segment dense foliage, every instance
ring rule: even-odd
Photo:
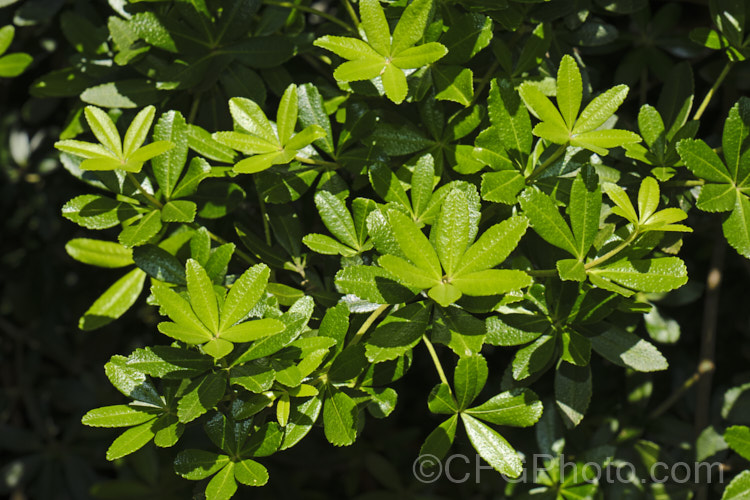
[[[331,497],[391,498],[490,495],[499,498],[746,498],[750,493],[750,458],[747,282],[750,254],[750,101],[746,93],[750,44],[750,4],[740,0],[710,0],[706,6],[626,0],[369,0],[330,2],[251,0],[112,0],[101,5],[83,1],[1,1],[8,22],[30,32],[21,45],[11,24],[0,30],[0,74],[20,100],[5,102],[3,166],[16,216],[4,221],[3,235],[22,235],[21,257],[2,258],[13,278],[3,285],[1,326],[9,346],[1,352],[8,377],[0,421],[0,448],[8,455],[0,491],[21,498],[228,498],[253,494],[263,498]],[[20,285],[22,269],[57,252],[26,224],[29,185],[53,190],[52,173],[69,180],[61,215],[52,215],[68,256],[91,267],[120,270],[63,276],[52,267],[44,274],[54,293]],[[479,457],[495,471],[465,482],[428,476],[453,455]],[[584,477],[585,463],[622,470],[616,482]],[[717,463],[683,482],[684,472],[665,474],[672,464]],[[546,472],[526,480],[526,469],[542,455]],[[81,313],[77,333],[68,333],[71,312]],[[120,395],[101,387],[102,372]],[[20,306],[36,294],[37,311]],[[475,461],[462,464],[473,475]]]

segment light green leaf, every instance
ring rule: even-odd
[[[391,41],[390,30],[382,7],[379,0],[361,0],[359,5],[360,15],[362,20],[361,25],[365,33],[368,44],[381,55],[385,57],[391,55]]]
[[[598,130],[576,133],[570,137],[570,144],[573,146],[580,146],[595,152],[602,156],[608,154],[607,150],[612,148],[640,142],[641,138],[635,133],[631,131],[612,129],[606,130]]]
[[[459,410],[464,410],[474,401],[486,384],[488,373],[487,361],[479,354],[462,357],[459,359],[454,372],[454,384],[456,400]]]
[[[667,361],[655,346],[649,342],[623,329],[616,327],[612,327],[601,334],[590,338],[593,349],[606,359],[617,365],[631,368],[637,371],[646,372],[665,370],[669,367]]]
[[[399,68],[408,69],[419,68],[433,63],[445,56],[448,52],[445,46],[436,42],[429,43],[406,49],[394,56],[391,60],[393,64]]]
[[[216,296],[212,283],[205,270],[198,262],[193,259],[189,259],[186,263],[186,275],[188,292],[190,297],[190,304],[196,315],[207,328],[212,332],[218,332],[219,328],[219,314]]]
[[[279,153],[279,144],[270,142],[264,138],[244,133],[230,131],[232,132],[217,132],[212,135],[214,140],[221,144],[248,155],[262,154],[267,153]]]
[[[722,227],[724,235],[730,244],[737,252],[750,259],[750,200],[744,195],[737,193],[734,208],[727,219],[724,222]]]
[[[455,286],[449,283],[441,282],[429,289],[428,296],[434,300],[443,307],[447,307],[461,298],[462,294],[460,290]]]
[[[418,267],[428,272],[437,280],[441,279],[442,275],[442,270],[438,256],[433,248],[432,244],[412,220],[402,213],[395,210],[388,210],[387,215],[391,228],[399,246],[407,258]]]
[[[459,409],[457,404],[451,392],[450,388],[447,384],[441,383],[433,387],[428,396],[428,408],[432,413],[439,414],[449,414],[458,413]]]
[[[188,302],[166,285],[156,281],[152,286],[151,290],[157,302],[171,319],[176,323],[188,327],[194,331],[201,332],[208,338],[212,337],[211,333],[199,319]]]
[[[638,198],[638,202],[639,222],[643,223],[647,221],[656,210],[660,200],[660,191],[658,183],[653,177],[647,177],[642,180],[639,191]]]
[[[525,179],[517,170],[502,170],[497,172],[489,172],[482,175],[481,191],[481,195],[484,200],[512,205],[516,204],[518,193],[526,186]]]
[[[271,335],[279,333],[285,329],[285,324],[277,319],[269,318],[253,320],[237,324],[221,332],[220,337],[222,339],[237,343],[250,342]]]
[[[724,491],[721,500],[746,500],[750,495],[750,470],[744,470],[734,477]]]
[[[93,106],[86,106],[84,112],[86,120],[97,139],[114,154],[119,158],[123,157],[122,145],[119,133],[115,125],[108,115],[102,110]]]
[[[15,35],[15,27],[12,25],[7,25],[0,28],[0,54],[4,54],[10,46]]]
[[[297,151],[303,149],[313,142],[326,137],[326,131],[318,125],[310,125],[298,133],[294,134],[286,144],[285,149],[287,151]]]
[[[616,184],[612,183],[606,183],[602,186],[604,191],[620,210],[621,211],[614,212],[637,225],[639,219],[636,210],[626,192]]]
[[[522,389],[515,389],[498,394],[479,406],[467,409],[464,413],[493,424],[516,427],[529,427],[534,425],[542,415],[543,405],[534,392],[526,388]]]
[[[157,234],[162,229],[161,214],[159,210],[152,210],[135,223],[124,228],[118,237],[119,242],[128,247],[133,247],[147,242]]]
[[[378,260],[379,265],[400,281],[410,286],[423,289],[432,287],[438,283],[439,279],[434,277],[431,273],[415,266],[397,256],[391,255],[383,255]]]
[[[270,269],[264,264],[258,264],[246,270],[234,283],[230,289],[222,306],[221,311],[220,329],[224,330],[229,327],[242,320],[255,305],[262,296],[270,275]]]
[[[188,152],[188,126],[182,114],[176,111],[169,111],[162,114],[154,128],[153,139],[159,142],[171,143],[175,146],[161,154],[155,155],[151,163],[156,180],[165,197],[171,198],[187,160]]]
[[[335,446],[347,446],[352,444],[356,440],[358,415],[357,411],[356,404],[347,394],[332,386],[328,385],[326,388],[325,397],[323,405],[323,413],[324,433],[329,442]]]
[[[599,228],[599,223],[602,200],[602,196],[598,178],[592,169],[585,169],[577,176],[572,185],[569,204],[566,210],[570,219],[572,231],[576,241],[578,259],[582,260],[592,246]]]
[[[461,417],[465,427],[467,434],[472,445],[481,457],[491,465],[494,469],[500,473],[513,478],[519,477],[523,469],[522,463],[517,453],[502,436],[486,425],[466,413],[462,413]]]
[[[139,269],[134,269],[118,280],[104,292],[80,318],[78,325],[81,330],[90,331],[110,323],[124,314],[135,302],[141,293],[146,274]]]
[[[334,72],[334,77],[337,81],[346,82],[369,80],[381,75],[385,71],[387,63],[381,56],[374,56],[345,62],[338,66]],[[393,67],[391,64],[387,66]]]
[[[267,117],[258,104],[248,99],[237,97],[230,99],[229,104],[230,112],[236,124],[249,133],[266,141],[273,144],[279,144],[278,139]]]
[[[549,98],[542,93],[533,83],[525,82],[518,89],[521,97],[527,108],[538,118],[543,122],[547,123],[556,130],[567,135],[568,128],[564,119],[552,103]]]
[[[698,177],[710,181],[721,183],[732,183],[733,180],[727,168],[716,153],[702,140],[684,139],[678,143],[677,150],[681,158],[687,167]]]
[[[530,153],[532,145],[531,123],[528,111],[522,102],[518,93],[510,82],[506,80],[492,80],[488,100],[488,110],[491,121],[505,150],[518,152],[526,155]]]
[[[400,104],[406,98],[408,91],[408,86],[406,78],[403,71],[394,64],[386,64],[385,68],[381,76],[384,89],[387,97],[396,104]]]
[[[581,113],[572,131],[575,134],[580,134],[584,132],[592,131],[600,126],[611,117],[620,106],[627,95],[629,88],[625,85],[619,85],[609,89],[592,100],[584,109]]]
[[[432,12],[432,0],[414,0],[403,12],[393,32],[393,38],[391,48],[391,54],[398,54],[407,48],[412,46],[418,42],[422,37],[426,28]]]
[[[77,140],[64,140],[55,142],[55,148],[61,151],[85,158],[94,159],[103,159],[118,160],[113,152],[101,145]]]
[[[339,242],[328,236],[314,233],[303,236],[302,242],[316,253],[327,255],[340,255],[348,257],[357,255],[358,251],[351,248]]]
[[[730,174],[736,183],[743,184],[750,174],[750,163],[746,158],[743,162],[743,154],[747,149],[747,142],[750,135],[750,100],[746,97],[742,97],[730,110],[727,118],[724,124],[722,139],[722,144],[723,154]]]
[[[556,84],[556,97],[558,105],[569,130],[572,129],[578,115],[581,103],[583,90],[582,85],[581,75],[575,60],[571,56],[567,54],[563,56],[558,70]]]
[[[468,202],[465,194],[462,190],[455,189],[450,192],[443,202],[437,222],[433,227],[431,237],[443,268],[448,275],[452,275],[469,244],[469,215]]]
[[[723,437],[727,444],[737,453],[747,460],[750,460],[750,429],[746,426],[731,426],[725,430]]]
[[[85,425],[93,427],[128,427],[141,424],[147,422],[156,418],[156,414],[143,411],[127,405],[114,405],[97,408],[89,411],[82,417],[81,422]]]
[[[362,299],[372,303],[385,304],[394,304],[404,302],[412,298],[416,292],[398,283],[393,275],[383,268],[372,266],[355,265],[345,267],[336,274],[335,281],[337,288],[343,293],[353,294]]]
[[[277,114],[277,131],[280,144],[285,145],[289,140],[293,134],[296,126],[298,115],[298,108],[297,85],[291,84],[285,91],[280,101]]]
[[[65,247],[67,253],[77,261],[99,267],[116,268],[127,266],[133,264],[132,250],[114,242],[84,238],[76,238],[69,241]]]
[[[330,232],[342,242],[353,248],[359,248],[358,238],[353,219],[344,202],[333,194],[327,191],[318,191],[315,195],[315,203],[322,220]]]
[[[538,190],[529,188],[525,190],[519,198],[521,206],[535,232],[549,243],[562,249],[577,257],[579,256],[578,246],[568,224],[563,219],[557,207],[549,196]]]
[[[503,262],[517,246],[520,240],[525,233],[528,226],[528,219],[522,216],[513,216],[508,219],[487,229],[477,241],[466,251],[455,270],[454,275],[458,276],[493,267]]]
[[[131,428],[122,433],[111,445],[108,449],[106,455],[107,460],[112,461],[135,452],[149,442],[154,436],[154,431],[152,430],[153,422],[149,421]]]
[[[474,98],[473,77],[473,73],[471,69],[456,65],[447,65],[439,64],[431,67],[432,76],[436,93],[436,99],[455,102],[464,106],[469,106]]]
[[[384,61],[383,54],[378,53],[372,46],[365,42],[356,38],[326,35],[315,40],[314,45],[325,49],[335,53],[343,58],[350,60],[367,59],[378,59]]]
[[[518,270],[493,269],[467,273],[463,273],[459,276],[453,277],[450,282],[464,294],[471,296],[485,296],[503,294],[515,290],[519,290],[532,284],[532,278],[522,271]]]
[[[138,149],[145,141],[152,124],[155,114],[155,106],[147,106],[138,113],[129,126],[124,138],[123,149],[123,156],[128,157]]]
[[[166,203],[161,210],[161,219],[165,222],[180,222],[189,223],[194,221],[197,209],[197,206],[194,202],[186,200],[174,200]]]

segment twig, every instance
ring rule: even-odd
[[[441,363],[438,357],[433,345],[426,335],[425,333],[422,338],[428,350],[439,377],[442,383],[449,387],[448,388],[449,392],[452,392],[446,376]]]
[[[364,335],[377,318],[391,305],[385,304],[380,306],[374,311],[370,315],[361,326],[352,339],[349,345],[351,346],[358,344]]]
[[[706,95],[704,99],[699,107],[696,111],[693,117],[693,120],[697,120],[701,118],[704,112],[716,91],[728,74],[733,64],[733,61],[728,61],[724,67],[722,71]]]

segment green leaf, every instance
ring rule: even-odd
[[[285,324],[278,320],[271,318],[265,318],[245,322],[237,324],[221,332],[220,337],[222,339],[237,343],[250,342],[271,335],[279,333],[285,329]]]
[[[439,283],[439,280],[430,273],[409,263],[405,260],[393,255],[383,255],[378,260],[378,264],[401,282],[408,286],[420,289],[429,288]]]
[[[136,265],[150,276],[160,281],[182,285],[186,284],[185,269],[183,265],[171,254],[165,250],[155,245],[143,245],[134,249],[132,253]]]
[[[488,100],[488,110],[491,121],[505,150],[512,151],[527,155],[531,152],[532,142],[531,125],[529,113],[511,83],[506,80],[492,80]]]
[[[391,42],[390,29],[387,22],[384,11],[379,0],[361,0],[359,7],[360,15],[362,20],[361,25],[364,31],[370,46],[383,56],[389,56],[391,53]]]
[[[131,428],[122,433],[109,447],[106,454],[106,459],[112,461],[135,452],[153,439],[154,433],[152,429],[153,421],[149,421]]]
[[[356,440],[358,416],[356,404],[347,394],[332,386],[328,385],[326,388],[323,406],[323,414],[324,432],[328,441],[335,446],[347,446],[352,444]]]
[[[408,259],[415,265],[425,271],[438,280],[442,278],[442,270],[438,256],[433,248],[431,243],[414,222],[405,215],[395,210],[389,210],[387,213],[388,220],[394,235],[400,248]]]
[[[151,127],[155,113],[155,108],[152,106],[147,106],[138,113],[129,126],[124,138],[123,149],[123,153],[124,157],[128,157],[133,154],[136,150],[142,146],[146,139]]]
[[[381,75],[383,86],[387,97],[396,104],[400,104],[406,98],[408,91],[408,85],[404,72],[393,63],[385,64],[385,68]]]
[[[236,97],[229,100],[230,113],[236,124],[247,132],[272,144],[279,144],[278,139],[267,117],[260,107],[254,102],[248,99]]]
[[[315,233],[310,233],[312,234],[305,235],[302,240],[305,245],[316,253],[327,255],[341,255],[347,257],[351,257],[357,255],[358,251],[351,248],[343,244],[328,236]]]
[[[750,460],[750,429],[746,426],[731,426],[725,430],[723,437],[727,444],[737,453],[747,460]]]
[[[146,274],[139,269],[134,269],[118,280],[103,293],[80,318],[78,325],[81,330],[90,331],[110,323],[124,314],[135,302],[141,293]]]
[[[571,189],[570,202],[567,208],[567,212],[570,219],[572,231],[576,241],[578,259],[583,259],[591,248],[599,228],[599,223],[602,200],[602,196],[598,178],[592,169],[584,169],[575,179]]]
[[[192,259],[188,259],[186,263],[186,275],[188,292],[190,297],[190,304],[193,310],[202,323],[212,332],[219,332],[219,313],[216,295],[212,283],[205,270],[198,262]]]
[[[618,261],[591,269],[588,272],[632,289],[647,292],[666,292],[680,287],[687,282],[687,270],[683,261],[676,257],[662,257],[650,259],[636,260],[622,259]]]
[[[604,191],[608,196],[616,205],[616,209],[612,211],[637,225],[639,219],[635,209],[630,199],[625,191],[617,185],[613,183],[605,183],[603,186]]]
[[[543,370],[548,364],[552,358],[556,347],[553,335],[545,334],[538,338],[531,344],[518,351],[513,361],[513,378],[516,380],[522,380]]]
[[[612,327],[601,334],[589,338],[595,351],[611,362],[619,366],[626,366],[638,371],[647,372],[664,370],[668,368],[668,362],[654,345],[621,328]]]
[[[317,88],[311,84],[305,84],[298,87],[299,121],[303,127],[308,127],[312,125],[316,125],[322,129],[325,135],[315,141],[315,145],[327,153],[333,153],[334,148],[333,137],[330,121],[325,109],[323,100]]]
[[[234,282],[227,295],[221,309],[221,314],[220,329],[224,330],[245,318],[249,312],[263,295],[267,283],[270,275],[270,269],[264,264],[258,264],[248,269]]]
[[[472,445],[481,457],[491,465],[495,470],[504,475],[514,478],[519,477],[523,469],[521,460],[516,452],[502,436],[486,425],[466,413],[461,413],[461,417],[465,427],[467,434]]]
[[[0,54],[4,54],[10,46],[15,35],[15,27],[12,25],[7,25],[0,28]]]
[[[177,410],[177,415],[180,422],[185,423],[191,422],[205,413],[214,407],[224,395],[226,387],[226,379],[223,373],[210,373],[198,379],[193,380],[178,403]]]
[[[235,470],[234,468],[235,479],[242,484],[250,486],[262,486],[266,484],[269,478],[267,470],[263,465],[251,459],[246,459],[235,463]]]
[[[482,296],[497,295],[524,288],[532,284],[533,279],[524,272],[519,270],[493,269],[486,270],[463,274],[453,277],[450,282],[464,294],[470,296]]]
[[[562,217],[557,207],[549,196],[536,189],[530,188],[525,190],[519,198],[521,206],[535,232],[549,243],[566,251],[579,258],[579,250],[574,237],[568,225]]]
[[[189,223],[194,221],[197,209],[197,206],[194,202],[186,200],[176,200],[166,203],[161,210],[161,219],[165,222],[178,222]]]
[[[416,292],[396,282],[395,277],[383,268],[371,266],[356,265],[344,267],[336,275],[335,280],[336,286],[342,293],[353,294],[362,299],[372,303],[381,304],[394,304],[404,302],[412,298]]]
[[[237,490],[237,484],[234,477],[235,471],[235,462],[230,462],[217,473],[214,476],[209,482],[206,488],[206,498],[209,498],[213,500],[229,500]]]
[[[480,270],[494,267],[504,261],[516,247],[528,227],[528,220],[522,216],[513,216],[508,219],[487,229],[477,241],[471,245],[462,257],[455,271],[455,275],[460,276]]]
[[[77,261],[99,267],[112,268],[124,267],[133,264],[132,250],[114,242],[84,238],[76,238],[69,241],[65,247],[67,253]]]
[[[157,302],[170,318],[182,328],[186,328],[207,340],[213,336],[212,334],[198,317],[188,301],[187,301],[174,291],[162,283],[156,281],[152,286],[151,290]]]
[[[448,275],[452,275],[469,244],[469,217],[468,202],[465,193],[457,189],[451,191],[443,202],[437,222],[433,227],[433,232],[431,236],[443,268]]]
[[[381,75],[384,71],[386,67],[385,59],[380,56],[374,56],[345,62],[338,66],[334,72],[334,77],[337,81],[346,82],[369,80]],[[388,65],[392,68],[394,66]]]
[[[447,307],[460,299],[462,295],[461,291],[455,286],[449,283],[441,282],[429,289],[428,296],[434,300],[440,305],[444,307]]]
[[[441,383],[433,387],[428,396],[427,402],[430,412],[437,414],[453,414],[459,412],[459,408],[454,398],[448,385]]]
[[[161,214],[159,210],[152,210],[145,215],[137,222],[126,227],[118,236],[118,240],[127,247],[134,247],[146,243],[158,233],[162,229]]]
[[[646,222],[657,209],[660,199],[660,192],[658,182],[652,177],[647,177],[642,180],[638,196],[638,202],[639,222]]]
[[[359,243],[357,234],[352,217],[343,201],[328,191],[318,191],[315,196],[315,204],[325,225],[331,233],[343,243],[353,248],[359,248]]]
[[[174,191],[187,160],[188,148],[188,126],[181,113],[174,111],[169,111],[161,115],[155,127],[153,136],[155,141],[166,141],[173,143],[175,147],[155,157],[152,161],[154,175],[165,197],[169,199]]]
[[[677,150],[681,158],[687,167],[698,177],[709,181],[721,183],[732,183],[733,180],[727,168],[716,153],[702,140],[684,139],[678,143]]]
[[[446,47],[439,43],[435,42],[432,42],[406,49],[391,58],[392,64],[402,69],[413,69],[422,67],[433,63],[440,59],[448,53]]]
[[[444,458],[453,443],[458,422],[458,414],[455,414],[441,424],[432,432],[428,436],[420,449],[420,457],[435,457],[439,460]],[[438,465],[431,462],[426,462],[420,467],[430,468]]]
[[[625,85],[619,85],[609,89],[592,100],[584,109],[581,113],[572,131],[573,134],[579,134],[597,129],[609,119],[621,105],[628,93],[629,88]]]
[[[298,442],[309,432],[319,416],[322,404],[322,400],[320,396],[308,398],[296,404],[292,404],[288,421],[285,430],[282,443],[279,448],[281,450],[287,449]]]
[[[542,93],[533,83],[525,82],[518,88],[521,97],[527,108],[538,118],[544,123],[548,123],[553,129],[559,131],[560,134],[568,135],[568,129],[564,119],[557,109],[552,103],[549,98]]]
[[[201,155],[209,159],[225,163],[233,163],[236,156],[236,154],[232,149],[225,146],[214,140],[209,132],[202,128],[190,123],[187,127],[187,138],[189,148]],[[176,150],[181,146],[177,143]]]
[[[135,350],[127,359],[127,365],[141,372],[154,377],[172,379],[192,378],[205,372],[213,366],[214,362],[210,357],[191,350],[167,346],[155,346]]]
[[[534,425],[542,415],[543,405],[534,392],[527,389],[515,389],[497,395],[479,406],[467,409],[465,413],[477,418],[496,425],[502,425],[516,427],[529,427]]]
[[[174,469],[177,474],[186,479],[193,480],[200,480],[211,476],[228,464],[230,460],[228,456],[195,449],[186,449],[178,453],[174,461]]]
[[[398,54],[405,49],[417,43],[422,37],[429,21],[432,11],[432,0],[414,0],[403,12],[393,32],[391,50],[391,54]]]
[[[493,35],[492,30],[493,24],[490,18],[480,14],[469,12],[452,21],[448,30],[442,35],[440,42],[448,49],[448,53],[442,61],[447,64],[459,64],[466,63],[489,44]]]
[[[82,417],[81,422],[85,425],[93,427],[128,427],[141,424],[157,418],[155,414],[146,412],[127,405],[114,405],[97,408],[88,412]]]
[[[474,98],[473,77],[473,73],[471,69],[456,65],[447,65],[439,64],[431,67],[431,71],[433,79],[436,99],[455,102],[464,106],[469,106]]]
[[[743,184],[750,174],[750,163],[746,158],[743,162],[743,154],[747,149],[750,132],[750,100],[746,97],[742,97],[730,110],[724,125],[722,140],[723,155],[730,174],[736,183]]]
[[[456,399],[459,410],[464,410],[474,401],[484,387],[487,379],[488,371],[486,360],[479,354],[462,357],[459,359],[454,372],[454,384]]]
[[[724,491],[721,500],[742,500],[747,498],[750,493],[750,470],[744,470],[734,477]]]
[[[366,356],[371,363],[378,363],[398,358],[417,344],[426,330],[430,317],[431,307],[423,302],[417,302],[406,306],[388,315],[373,332],[366,341]]]
[[[142,372],[138,371],[132,367],[127,365],[127,358],[117,355],[112,357],[104,367],[106,375],[112,385],[125,396],[144,403],[153,407],[159,408],[163,407],[163,401],[153,385]]]
[[[514,205],[517,201],[518,194],[526,185],[525,179],[517,170],[502,170],[497,172],[489,172],[482,175],[481,191],[481,195],[484,200],[510,205]]]
[[[724,235],[732,247],[745,257],[750,258],[750,200],[744,195],[737,193],[734,208],[730,215],[724,222],[722,227]]]
[[[103,145],[119,158],[123,157],[122,143],[118,132],[115,125],[108,115],[102,110],[93,106],[87,106],[84,110],[86,120],[91,130],[99,141]]]
[[[575,60],[571,56],[567,54],[563,56],[558,70],[556,84],[556,97],[558,105],[569,130],[572,130],[580,109],[583,91],[581,75]]]
[[[578,425],[584,417],[590,403],[592,392],[591,366],[576,366],[562,361],[558,366],[555,376],[555,397],[557,406],[566,428],[572,428]]]
[[[296,126],[298,116],[297,91],[296,85],[291,84],[285,91],[280,101],[277,114],[277,133],[279,138],[279,142],[283,145],[287,143],[294,133]]]

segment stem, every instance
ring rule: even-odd
[[[696,438],[708,425],[711,406],[711,395],[713,374],[715,370],[715,356],[717,325],[719,305],[719,297],[726,246],[724,237],[717,237],[712,252],[710,269],[708,273],[701,336],[700,358],[697,371],[703,375],[698,382],[696,404],[696,409],[694,430]],[[706,500],[708,491],[707,485],[703,484],[699,488],[696,496],[697,500]]]
[[[355,31],[358,31],[359,25],[359,20],[349,0],[342,0],[342,2],[349,15],[352,20],[355,27]]]
[[[697,179],[695,180],[683,180],[667,181],[661,184],[662,186],[667,187],[690,187],[701,186],[705,184],[705,180],[701,179]]]
[[[187,122],[189,124],[193,124],[197,115],[199,108],[201,100],[201,92],[195,98],[192,103]]]
[[[422,338],[429,352],[439,377],[442,383],[449,387],[449,391],[451,391],[450,384],[449,384],[441,363],[438,357],[433,345],[424,333]]]
[[[155,208],[162,209],[164,205],[151,194],[146,191],[131,172],[127,172],[127,177],[137,189]]]
[[[269,222],[267,212],[266,206],[262,196],[257,186],[257,182],[254,176],[254,181],[257,195],[262,218],[266,243],[270,247],[272,246],[272,242]]]
[[[291,2],[286,1],[264,0],[263,4],[267,5],[287,8],[316,15],[317,16],[332,22],[349,31],[356,32],[351,26],[332,15],[320,10],[310,7],[302,5],[298,5]]]
[[[350,346],[358,344],[364,335],[377,318],[391,305],[385,304],[380,306],[374,311],[370,315],[365,321],[356,333],[349,344]]]
[[[677,402],[681,399],[684,394],[700,379],[704,372],[698,370],[689,378],[671,395],[660,405],[650,413],[648,418],[651,419],[657,418],[663,414]]]
[[[584,269],[588,270],[596,266],[605,262],[617,254],[628,246],[636,239],[639,234],[637,228],[629,237],[616,247],[610,251],[599,257],[589,262],[584,265]]]
[[[333,168],[334,169],[340,168],[340,165],[338,163],[329,161],[312,159],[299,156],[295,156],[295,161],[298,161],[303,164],[320,166]]]
[[[733,62],[728,60],[722,71],[706,95],[700,106],[696,111],[693,117],[693,120],[697,120],[700,119],[716,91],[728,74],[731,69]]]
[[[567,148],[567,144],[559,146],[557,150],[539,167],[528,176],[525,183],[529,184],[538,177],[548,168],[565,152]]]

